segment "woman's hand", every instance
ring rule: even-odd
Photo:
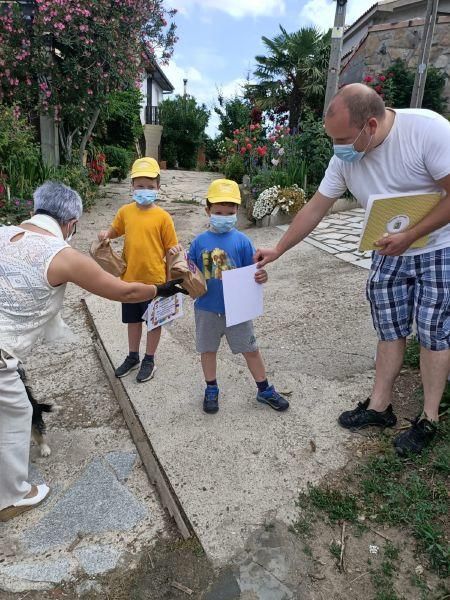
[[[255,281],[259,284],[263,284],[267,282],[268,280],[268,275],[266,270],[264,269],[259,269],[255,274]]]
[[[178,244],[169,249],[168,254],[173,256],[183,251],[183,246],[180,244]]]
[[[100,241],[104,241],[108,239],[109,239],[109,230],[104,230],[106,231],[100,231],[98,234],[98,240]]]

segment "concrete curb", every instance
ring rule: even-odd
[[[81,302],[95,335],[94,345],[101,363],[121,410],[133,440],[136,446],[150,481],[157,489],[162,504],[174,520],[184,540],[195,535],[193,529],[161,465],[156,456],[151,443],[127,393],[121,381],[115,377],[113,365],[108,353],[101,340],[94,320],[84,299]]]

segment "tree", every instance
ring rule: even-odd
[[[183,168],[190,169],[196,166],[197,153],[204,140],[204,133],[209,120],[209,112],[205,104],[198,105],[194,97],[188,95],[184,96],[179,95],[172,99],[165,100],[159,105],[160,115],[160,122],[163,127],[162,138],[162,156],[168,163],[169,168],[175,166],[176,162]]]
[[[330,47],[331,32],[323,34],[313,27],[303,28],[296,32],[289,34],[284,28],[280,26],[281,33],[272,39],[263,36],[262,40],[268,51],[267,55],[255,56],[257,66],[253,75],[260,81],[255,84],[247,84],[246,89],[246,96],[253,100],[264,110],[269,110],[280,113],[289,111],[289,125],[291,129],[297,129],[304,110],[307,107],[318,114],[322,111],[325,89]]]
[[[108,95],[106,103],[102,107],[96,129],[98,142],[106,144],[122,147],[128,149],[134,149],[135,142],[139,139],[143,132],[140,116],[142,94],[138,88],[124,91],[113,92]]]
[[[234,131],[248,126],[251,120],[252,112],[252,107],[250,101],[247,99],[236,96],[230,99],[225,99],[219,92],[218,101],[218,106],[213,107],[215,112],[219,117],[220,121],[218,128],[223,139],[232,138]]]
[[[94,128],[101,109],[109,93],[133,88],[146,66],[159,56],[162,62],[169,59],[176,39],[174,22],[168,25],[166,18],[173,18],[175,11],[166,11],[162,0],[39,0],[35,0],[35,9],[28,31],[18,2],[3,2],[0,26],[0,101],[17,106],[30,113],[39,109],[45,112],[55,112],[61,123],[61,141],[67,160],[71,159],[73,138],[79,138],[79,160],[81,161],[88,140]]]

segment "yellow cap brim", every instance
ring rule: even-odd
[[[241,200],[229,198],[211,197],[213,198],[209,197],[207,199],[211,204],[220,203],[231,203],[239,205],[241,204]]]
[[[131,179],[137,178],[138,177],[142,177],[155,178],[160,175],[159,171],[142,170],[144,171],[136,171],[131,173]]]

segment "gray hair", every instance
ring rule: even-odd
[[[73,219],[77,220],[81,217],[83,210],[82,200],[79,194],[71,188],[59,182],[52,181],[48,181],[36,189],[33,195],[34,203],[34,212],[42,211],[56,219],[59,223],[63,224],[68,222]]]

